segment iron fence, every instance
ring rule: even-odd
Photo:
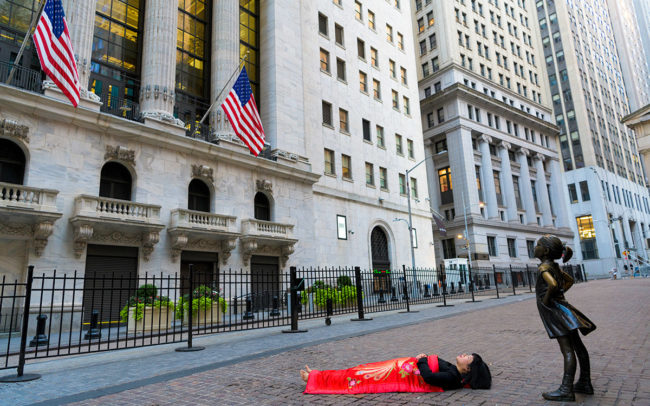
[[[298,321],[324,317],[329,325],[331,315],[357,314],[356,320],[368,320],[364,314],[396,310],[410,311],[410,305],[436,303],[444,306],[455,300],[479,301],[484,297],[500,297],[533,291],[536,275],[534,267],[499,267],[468,269],[426,269],[362,270],[358,267],[338,268],[291,268],[290,273],[223,270],[194,270],[190,264],[189,270],[180,274],[162,274],[127,277],[119,273],[104,273],[93,275],[66,274],[55,271],[34,274],[30,266],[26,282],[10,281],[3,277],[0,284],[0,346],[0,369],[18,368],[20,374],[27,360],[183,342],[192,348],[192,337],[205,334],[291,325],[289,332],[298,332]],[[578,282],[585,280],[581,267],[566,267],[566,271]]]
[[[43,73],[40,71],[31,69],[5,61],[0,61],[0,83],[5,83],[9,77],[9,76],[13,68],[15,71],[12,82],[8,85],[38,93],[42,93],[42,89]]]

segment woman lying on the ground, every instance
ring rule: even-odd
[[[307,384],[304,393],[315,394],[346,394],[400,392],[438,392],[466,387],[474,389],[489,389],[491,385],[491,374],[487,365],[477,353],[469,355],[465,354],[457,356],[455,365],[433,355],[420,354],[416,357],[405,357],[380,362],[365,364],[342,370],[313,370],[308,367],[300,372],[301,377]]]

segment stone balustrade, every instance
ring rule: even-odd
[[[180,227],[185,228],[198,228],[210,231],[219,231],[233,233],[237,233],[235,216],[230,216],[213,213],[196,211],[184,209],[176,209],[171,211],[171,223],[170,228]]]
[[[94,218],[109,218],[117,220],[142,222],[147,223],[160,223],[160,206],[104,197],[85,195],[80,195],[75,198],[75,211],[74,216],[80,216]]]
[[[253,219],[242,220],[242,235],[286,239],[293,239],[293,230],[294,226],[290,224],[285,224]]]
[[[0,182],[0,208],[17,208],[28,209],[36,211],[51,212],[56,212],[56,199],[59,192],[57,190],[38,188],[21,185]]]

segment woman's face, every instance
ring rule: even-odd
[[[456,357],[457,364],[457,368],[458,368],[460,373],[464,373],[468,372],[470,368],[470,364],[473,362],[474,356],[470,354],[462,354]]]

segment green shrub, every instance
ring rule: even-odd
[[[142,319],[144,315],[144,308],[147,306],[152,306],[155,308],[161,308],[165,307],[168,309],[174,308],[174,303],[170,301],[168,297],[162,296],[154,299],[152,303],[147,303],[144,301],[140,302],[134,301],[132,304],[131,301],[134,297],[130,298],[128,303],[120,312],[120,317],[122,322],[127,322],[129,315],[129,309],[135,309],[132,317],[136,322]]]
[[[215,301],[219,302],[222,313],[226,313],[228,306],[226,300],[220,296],[216,295],[214,299],[206,296],[200,296],[192,299],[192,315],[196,316],[199,310],[202,312],[209,311]],[[176,304],[175,309],[175,318],[182,320],[185,316],[185,314],[189,307],[189,295],[186,294],[181,297]]]
[[[136,294],[137,297],[146,298],[156,298],[158,289],[155,285],[151,284],[143,284],[137,289]]]
[[[350,277],[346,275],[342,275],[337,278],[337,286],[340,288],[346,286],[352,286],[352,281]]]
[[[328,286],[327,287],[313,290],[312,294],[314,306],[315,305],[322,308],[325,308],[327,304],[327,299],[332,299],[333,305],[348,305],[353,304],[357,296],[356,288],[352,286],[343,286],[339,288],[332,288]],[[301,295],[301,302],[304,306],[308,301],[308,294]]]

